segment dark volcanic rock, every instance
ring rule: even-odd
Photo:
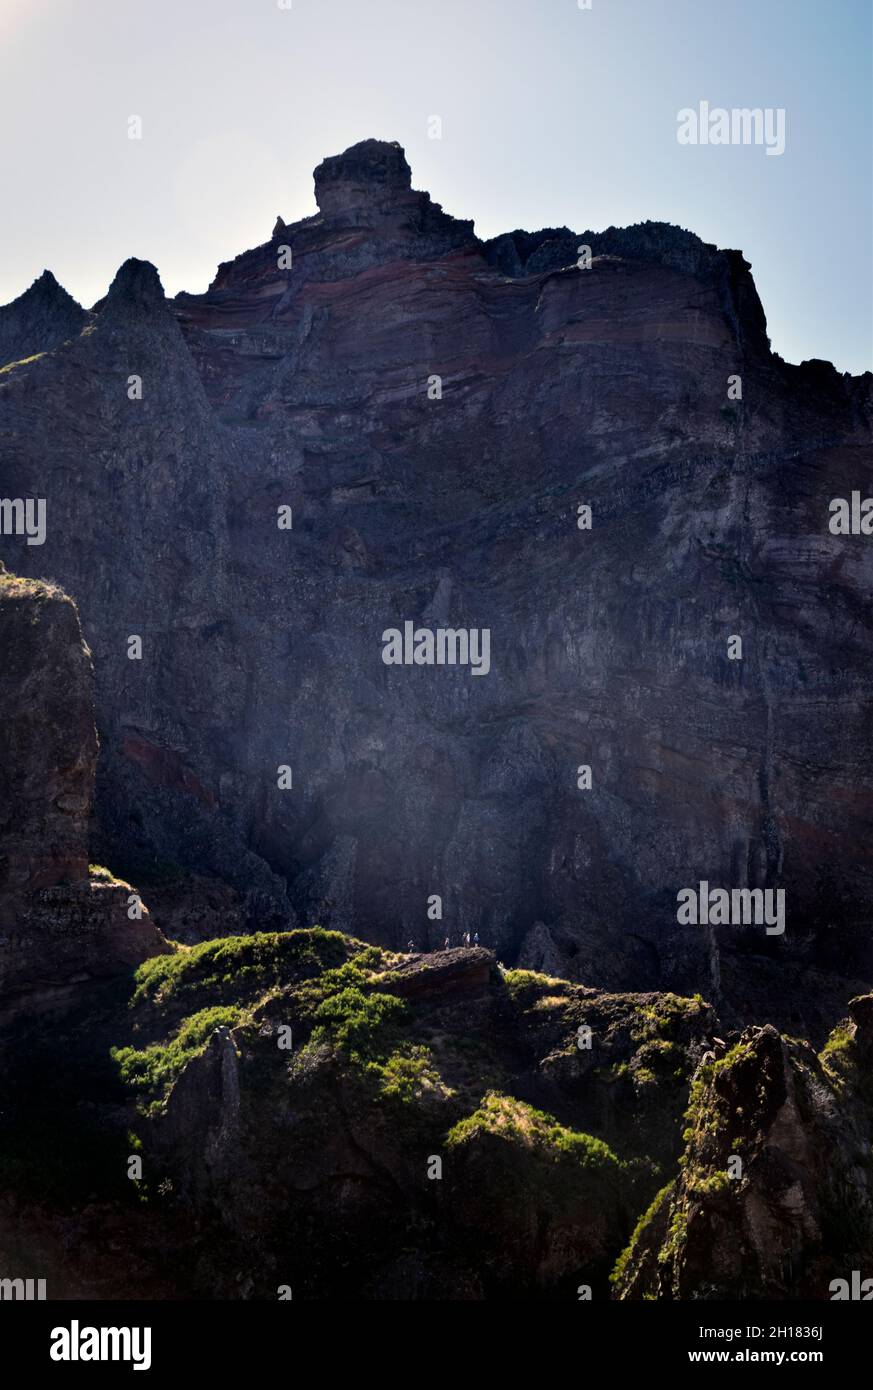
[[[106,296],[94,306],[94,312],[104,312],[108,309],[113,316],[129,315],[135,319],[147,318],[151,313],[159,317],[164,313],[165,297],[158,273],[151,263],[131,257],[119,268]]]
[[[503,975],[487,951],[461,950],[402,959],[318,932],[301,931],[284,938],[253,938],[245,962],[283,950],[285,978],[231,1028],[218,1028],[175,1081],[165,1102],[140,1129],[149,1172],[170,1184],[186,1212],[196,1211],[205,1231],[200,1272],[220,1296],[239,1297],[232,1278],[242,1269],[251,1298],[269,1297],[276,1284],[291,1283],[295,1296],[368,1298],[566,1296],[585,1280],[606,1294],[606,1276],[641,1203],[652,1194],[656,1165],[674,1160],[688,1077],[705,1045],[712,1012],[699,1002],[655,996],[606,996],[523,972]],[[176,1029],[178,1003],[188,992],[188,1008],[202,1007],[211,997],[245,999],[252,973],[239,969],[233,982],[217,985],[213,963],[230,962],[241,943],[215,943],[161,977],[160,993],[148,986],[134,1016],[140,1044]],[[342,969],[313,974],[313,959],[340,946],[348,958]],[[584,1053],[577,1047],[580,1024],[589,1024],[594,1047]],[[277,1046],[284,1028],[294,1046]]]
[[[0,366],[51,350],[77,335],[88,321],[88,314],[58,283],[50,271],[46,270],[21,296],[9,304],[0,308]]]
[[[829,501],[866,485],[873,377],[845,378],[821,363],[790,368],[769,350],[763,313],[745,260],[662,223],[596,233],[514,233],[486,244],[414,189],[401,147],[367,140],[316,171],[319,211],[221,267],[209,291],[161,304],[152,273],[129,262],[81,339],[0,377],[0,441],[5,495],[48,497],[49,536],[41,549],[4,537],[4,552],[21,572],[54,574],[77,598],[94,658],[102,749],[97,788],[104,858],[121,864],[129,850],[227,880],[243,898],[250,926],[319,920],[385,943],[428,946],[468,929],[509,960],[519,951],[587,984],[728,993],[737,999],[737,1021],[767,1018],[766,1001],[746,985],[764,966],[800,1000],[810,971],[853,980],[823,991],[819,1029],[873,978],[870,719],[872,559],[867,538],[829,534]],[[786,889],[787,934],[677,926],[676,892],[704,878],[714,886]],[[476,679],[468,667],[384,666],[381,633],[404,623],[491,630],[491,673]],[[142,663],[125,655],[130,633],[145,635]],[[727,638],[742,635],[743,660],[727,660]],[[742,400],[728,402],[727,377],[742,376]],[[578,244],[591,244],[592,268],[576,269]],[[581,503],[593,507],[592,530],[576,529]],[[577,789],[577,767],[591,765],[592,790]],[[142,376],[142,400],[128,399],[129,374]],[[280,506],[293,508],[293,530],[276,526]],[[428,916],[431,895],[442,897],[443,921]],[[279,767],[293,768],[293,787],[278,788]]]
[[[90,652],[83,642],[75,605],[61,590],[22,578],[0,572],[0,649],[5,654],[0,676],[0,816],[4,855],[0,864],[0,1023],[68,1001],[78,985],[97,977],[116,974],[170,948],[142,907],[140,916],[128,916],[131,887],[105,874],[95,881],[88,876],[88,830],[98,745],[92,703]]]
[[[444,233],[449,239],[454,237],[459,244],[473,241],[473,222],[460,222],[443,213],[439,204],[433,203],[428,192],[413,191],[411,185],[411,170],[399,143],[368,140],[355,145],[340,155],[325,159],[314,172],[315,196],[323,222],[335,227],[379,226],[385,233],[407,231],[420,235]],[[283,224],[283,234],[290,230]]]
[[[783,1037],[770,1025],[745,1031],[731,1049],[707,1053],[692,1088],[682,1172],[655,1201],[621,1262],[615,1283],[619,1297],[768,1299],[829,1298],[835,1279],[849,1279],[852,1269],[864,1269],[873,1235],[873,1187],[870,1139],[872,1092],[860,1017],[868,1019],[873,996],[852,1000],[851,1017],[837,1028],[819,1057],[807,1043]]]
[[[20,570],[73,571],[96,621],[85,627],[95,664],[97,719],[101,742],[97,800],[112,786],[106,818],[115,834],[95,844],[95,858],[121,863],[186,864],[222,875],[245,897],[245,916],[290,925],[295,920],[280,881],[217,812],[220,780],[229,799],[237,758],[229,751],[236,735],[215,725],[216,702],[236,707],[241,727],[248,680],[235,655],[231,575],[227,554],[229,491],[234,452],[213,416],[153,265],[132,259],[121,267],[89,330],[54,356],[20,366],[0,378],[10,389],[0,403],[0,425],[9,495],[46,497],[47,537],[39,567],[24,537],[3,538]],[[42,410],[45,368],[57,373],[58,417]],[[7,426],[27,419],[32,446],[13,456]],[[142,660],[127,659],[131,636],[142,638]]]
[[[79,1000],[79,1011],[10,1053],[0,1081],[5,1161],[19,1177],[0,1205],[0,1254],[28,1273],[35,1258],[54,1296],[177,1297],[272,1300],[289,1286],[295,1299],[577,1299],[584,1284],[598,1301],[613,1291],[622,1298],[828,1298],[834,1279],[863,1268],[871,1237],[869,1000],[857,999],[821,1054],[767,1026],[728,1036],[706,1003],[669,994],[608,994],[524,971],[500,971],[490,953],[472,950],[402,956],[320,929],[219,939],[142,965],[132,989]],[[131,1145],[143,1160],[143,1176],[134,1186],[125,1176]],[[726,1175],[735,1156],[743,1161],[736,1181]],[[47,1123],[54,1142],[42,1150]]]
[[[47,887],[86,879],[88,870],[88,826],[98,749],[91,689],[92,674],[90,654],[83,641],[74,602],[53,586],[20,579],[0,568],[0,712],[0,814],[2,818],[3,848],[0,911],[7,926],[26,895]]]
[[[362,210],[392,210],[411,193],[411,170],[399,143],[366,140],[348,149],[340,155],[327,158],[314,170],[315,196],[321,213],[332,221],[338,221],[350,212],[354,221]]]
[[[459,948],[412,959],[392,972],[390,979],[381,985],[386,991],[408,1000],[428,998],[446,994],[462,994],[467,991],[478,991],[484,989],[495,974],[494,957],[483,949]]]

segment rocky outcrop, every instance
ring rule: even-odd
[[[176,864],[153,865],[145,858],[125,868],[125,873],[134,879],[148,904],[152,920],[165,936],[175,941],[194,944],[225,935],[237,935],[246,930],[247,916],[241,896],[224,881],[184,871]]]
[[[821,1054],[767,1026],[729,1035],[705,1001],[666,994],[608,994],[525,970],[502,971],[487,952],[465,950],[404,956],[320,929],[224,938],[147,960],[108,993],[74,997],[61,1022],[9,1053],[0,1084],[5,1130],[0,1253],[27,1274],[36,1259],[54,1297],[275,1299],[282,1288],[296,1299],[574,1299],[749,1299],[829,1299],[840,1280],[864,1273],[873,1226],[870,1144],[873,1102],[868,1071],[873,995],[856,998]],[[132,1182],[128,1164],[135,1153],[143,1167]]]
[[[238,1140],[240,1119],[239,1052],[225,1024],[214,1031],[205,1049],[190,1061],[174,1087],[172,1105],[169,1110],[164,1139],[171,1139],[177,1146],[186,1147],[193,1132],[204,1140],[203,1157],[209,1181],[218,1173],[228,1180],[234,1160],[233,1148]]]
[[[130,262],[84,334],[60,350],[0,375],[0,441],[9,496],[47,495],[50,527],[43,548],[6,536],[3,551],[23,573],[54,573],[78,598],[95,663],[99,735],[97,857],[116,864],[139,857],[228,881],[252,929],[319,920],[391,946],[432,946],[469,929],[504,960],[541,958],[546,969],[601,988],[718,992],[732,1027],[765,1020],[775,992],[790,1032],[822,1035],[873,977],[868,825],[873,789],[869,717],[871,553],[863,537],[829,533],[829,500],[863,486],[871,435],[871,381],[813,363],[791,368],[773,354],[747,262],[662,223],[596,233],[514,233],[487,243],[415,190],[400,146],[367,140],[317,170],[318,211],[220,267],[208,292],[163,302],[154,273]],[[787,932],[679,926],[675,894],[696,883],[786,891]],[[382,633],[405,623],[490,630],[490,671],[382,663]],[[125,644],[143,635],[143,661],[129,662]],[[742,378],[742,398],[727,399],[730,376]],[[743,638],[742,660],[727,656],[732,635]],[[591,246],[591,268],[576,266],[581,243]],[[577,526],[582,505],[592,507],[591,530]]]
[[[415,956],[405,964],[394,969],[381,983],[381,988],[404,999],[412,1000],[480,991],[486,987],[495,974],[493,955],[485,950],[473,948],[458,948],[424,956]]]
[[[184,956],[140,970],[137,995],[119,1026],[136,1040],[116,1053],[141,1105],[135,1122],[149,1191],[166,1186],[179,1209],[201,1226],[199,1277],[222,1297],[272,1297],[278,1284],[289,1284],[297,1297],[396,1298],[573,1297],[582,1282],[607,1295],[607,1275],[639,1210],[675,1162],[688,1079],[705,1047],[712,1015],[705,1004],[666,996],[609,996],[525,972],[502,972],[484,950],[457,950],[403,958],[318,930],[209,943]],[[188,1058],[184,1041],[220,1015],[227,1017]],[[167,1077],[162,1058],[175,1058],[176,1077]]]
[[[88,315],[58,282],[49,270],[45,270],[21,296],[7,305],[0,307],[0,367],[53,350],[63,343],[78,336],[88,320]]]
[[[838,1279],[850,1280],[852,1270],[866,1270],[873,1225],[873,1152],[870,1145],[871,1093],[867,1060],[872,995],[851,1001],[850,1017],[837,1027],[820,1056],[805,1042],[788,1039],[769,1026],[744,1031],[730,1047],[721,1041],[704,1058],[692,1088],[681,1174],[658,1198],[641,1222],[617,1270],[615,1282],[618,1297],[770,1299],[829,1298]]]
[[[715,290],[743,350],[766,358],[769,348],[765,316],[751,276],[750,265],[738,251],[722,251],[688,231],[669,224],[649,221],[626,228],[609,227],[601,233],[588,231],[573,233],[568,228],[546,229],[533,234],[521,231],[501,235],[484,244],[486,259],[503,273],[515,278],[575,267],[581,254],[653,263],[692,277]]]
[[[56,587],[11,575],[0,572],[0,649],[5,654],[0,674],[0,815],[3,819],[3,857],[0,866],[0,1022],[28,1016],[61,1002],[67,1004],[79,984],[133,968],[146,958],[170,949],[131,887],[106,873],[92,877],[88,865],[89,821],[98,748],[93,712],[91,655],[82,638],[75,603]]]
[[[88,825],[98,749],[93,710],[91,656],[82,638],[74,603],[56,587],[9,574],[0,569],[0,649],[4,654],[0,674],[0,807],[2,811],[3,856],[0,883],[0,914],[7,927],[29,894],[58,885],[88,879]]]
[[[325,159],[314,171],[315,195],[322,221],[333,227],[378,227],[388,235],[399,232],[413,233],[417,236],[445,236],[447,249],[473,240],[473,222],[461,222],[443,213],[439,204],[433,203],[428,193],[413,191],[411,185],[411,170],[399,143],[366,140],[350,148],[340,155]],[[283,224],[283,233],[290,229]]]

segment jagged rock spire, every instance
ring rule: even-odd
[[[103,302],[103,307],[128,306],[143,310],[147,310],[165,306],[165,297],[163,287],[157,270],[152,263],[134,258],[129,258],[120,267]]]
[[[10,303],[0,308],[0,366],[50,350],[79,333],[87,319],[87,313],[58,282],[52,272],[46,269],[20,296]]]

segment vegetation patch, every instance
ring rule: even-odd
[[[15,575],[8,572],[0,572],[0,593],[5,598],[61,599],[72,602],[62,588],[52,581]]]
[[[203,1052],[212,1034],[221,1026],[233,1027],[241,1019],[241,1010],[231,1006],[203,1009],[185,1020],[171,1039],[165,1043],[157,1043],[140,1050],[130,1046],[111,1049],[111,1055],[118,1067],[121,1080],[144,1096],[144,1108],[152,1112],[163,1104],[175,1079],[193,1057]]]
[[[341,934],[316,927],[287,933],[269,933],[223,938],[180,949],[176,954],[157,956],[144,962],[136,971],[136,986],[131,1005],[149,1004],[162,1013],[175,1009],[193,1011],[211,1004],[251,1002],[271,989],[321,973],[326,967],[341,965],[353,944]]]
[[[622,1282],[634,1257],[641,1239],[670,1198],[675,1185],[673,1180],[658,1192],[651,1203],[638,1220],[628,1244],[619,1256],[615,1266],[610,1276],[610,1283],[616,1285]]]
[[[370,1062],[367,1067],[368,1074],[376,1080],[380,1097],[408,1106],[415,1102],[421,1103],[428,1100],[446,1097],[452,1093],[446,1088],[434,1063],[430,1050],[424,1045],[409,1045],[404,1048],[394,1051],[384,1063]]]
[[[110,870],[104,866],[96,864],[89,864],[88,869],[88,874],[90,879],[98,883],[114,886],[120,886],[129,889],[131,885],[125,880],[118,877]]]
[[[678,1256],[687,1234],[687,1214],[684,1207],[678,1207],[673,1213],[670,1222],[667,1238],[658,1255],[658,1263],[663,1264],[670,1263]]]
[[[686,1179],[686,1190],[689,1194],[702,1195],[713,1195],[719,1192],[727,1190],[731,1184],[731,1180],[725,1171],[719,1171],[706,1174],[690,1173]]]
[[[315,1011],[315,1027],[311,1038],[314,1045],[327,1040],[357,1062],[378,1062],[385,1059],[391,1027],[404,1019],[409,1009],[406,1003],[395,996],[376,992],[366,993],[357,986],[349,986],[325,998]]]
[[[449,1132],[446,1142],[449,1148],[456,1147],[481,1134],[489,1134],[512,1140],[541,1155],[553,1158],[569,1157],[585,1169],[603,1169],[612,1167],[617,1171],[624,1166],[607,1144],[593,1136],[572,1130],[562,1125],[553,1117],[513,1097],[491,1091],[487,1094],[476,1111],[456,1124]]]
[[[0,367],[0,376],[9,373],[18,368],[34,362],[45,356],[45,352],[40,352],[14,362],[12,362]]]
[[[690,998],[669,993],[658,995],[656,1003],[643,1006],[638,1010],[631,1035],[635,1041],[642,1042],[675,1034],[678,1028],[697,1019],[702,1019],[709,1011],[709,1007],[699,993]]]
[[[820,1061],[829,1074],[839,1082],[844,1083],[854,1066],[853,1044],[854,1040],[854,1025],[847,1020],[835,1026],[819,1056]]]
[[[564,995],[568,988],[567,982],[532,971],[521,969],[510,969],[502,971],[502,979],[513,1002],[524,1006],[533,1004],[545,989],[554,997],[559,990]]]

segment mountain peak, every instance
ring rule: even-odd
[[[51,271],[46,268],[19,297],[7,305],[0,307],[0,365],[52,349],[78,334],[87,319],[85,311],[59,283]]]
[[[94,308],[123,307],[144,311],[162,308],[165,303],[164,290],[156,267],[150,262],[130,257],[119,268],[105,298]]]
[[[41,304],[54,303],[67,307],[72,306],[80,313],[85,314],[80,306],[58,281],[50,269],[45,269],[24,292],[8,305],[3,306],[4,311],[38,302]]]
[[[41,292],[49,292],[53,294],[59,292],[63,294],[67,293],[59,283],[51,270],[45,268],[40,276],[35,279],[30,288],[26,293]]]

